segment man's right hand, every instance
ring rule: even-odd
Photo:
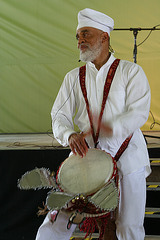
[[[77,155],[77,152],[81,157],[85,156],[88,150],[88,148],[87,144],[85,140],[86,134],[84,133],[75,133],[71,134],[68,141],[69,143],[69,145],[74,155]]]

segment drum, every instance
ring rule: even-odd
[[[77,211],[84,217],[95,217],[104,215],[109,212],[113,211],[118,205],[118,190],[115,183],[115,177],[117,173],[116,163],[112,157],[104,151],[99,149],[89,149],[87,153],[83,158],[78,155],[72,155],[67,158],[61,165],[57,174],[56,179],[58,185],[61,190],[60,192],[58,191],[52,192],[48,195],[47,200],[47,205],[50,210],[55,209],[59,210],[61,209],[65,209],[68,211]]]
[[[89,149],[87,153],[83,158],[78,155],[72,155],[63,162],[59,169],[57,176],[57,182],[59,186],[63,191],[73,195],[78,194],[90,195],[100,189],[109,181],[113,174],[114,168],[113,160],[111,156],[104,151],[97,149]]]

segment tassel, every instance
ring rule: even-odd
[[[81,227],[79,227],[80,229],[80,231],[86,232],[85,238],[87,238],[89,235],[91,238],[92,233],[94,233],[97,225],[95,218],[86,218],[83,222]]]
[[[79,226],[80,231],[86,232],[85,238],[87,238],[89,235],[90,239],[93,233],[94,233],[96,229],[100,229],[99,240],[103,240],[104,232],[105,234],[105,229],[108,223],[108,219],[112,216],[111,215],[109,212],[107,215],[99,217],[94,217],[86,218],[83,222],[81,226]]]

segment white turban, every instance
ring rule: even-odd
[[[113,30],[114,24],[114,20],[108,16],[100,12],[87,8],[86,8],[82,10],[78,13],[78,23],[77,30],[83,27],[91,27],[99,29],[103,31],[103,32],[107,32],[110,36],[110,32]]]

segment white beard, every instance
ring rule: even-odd
[[[101,52],[101,44],[102,43],[98,42],[92,47],[91,47],[87,44],[86,44],[88,47],[85,52],[82,52],[80,49],[80,60],[84,62],[88,62],[88,61],[92,62],[93,61],[98,57]]]

